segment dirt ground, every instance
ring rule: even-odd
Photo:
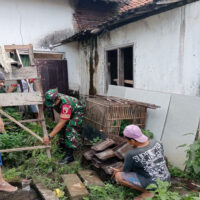
[[[18,187],[19,188],[17,192],[11,193],[4,192],[0,192],[0,200],[14,200],[12,199],[17,200],[41,200],[41,199],[36,192],[37,191],[34,191],[31,187],[31,190],[29,191],[25,191],[20,188],[19,184],[12,184]]]

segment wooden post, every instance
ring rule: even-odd
[[[39,71],[37,70],[38,79],[35,82],[35,90],[40,92],[42,94],[42,98],[44,102],[44,95],[41,84],[41,76]],[[30,45],[29,54],[31,65],[34,65],[34,57],[32,45],[31,47]],[[48,136],[48,131],[47,133],[46,125],[45,121],[42,121],[41,124],[43,132],[44,137],[45,136]],[[43,105],[38,105],[39,111],[39,117],[43,119],[44,119]],[[51,155],[50,148],[47,148],[46,151],[48,158],[51,158]]]

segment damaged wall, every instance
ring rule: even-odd
[[[0,0],[0,36],[0,45],[11,44],[27,44],[31,43],[34,44],[34,48],[47,48],[48,44],[59,39],[65,39],[62,37],[66,37],[66,33],[71,35],[73,32],[73,20],[72,16],[74,11],[68,0],[16,0]],[[55,37],[59,36],[59,38]]]
[[[96,67],[93,61],[93,67],[94,71],[93,78],[93,85],[98,94],[106,94],[106,65],[105,50],[116,47],[134,44],[134,82],[135,88],[148,90],[191,95],[200,95],[200,47],[199,27],[200,21],[200,1],[172,10],[171,10],[161,14],[149,17],[140,21],[129,24],[99,36],[97,40],[98,63]],[[80,89],[81,93],[88,94],[90,90],[90,63],[91,45],[89,41],[87,43],[80,45],[80,50],[79,54],[80,58],[80,67],[79,69],[81,82]]]

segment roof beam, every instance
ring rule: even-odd
[[[181,1],[183,0],[159,0],[161,1],[157,1],[156,4],[159,5],[168,4],[172,3],[176,3]]]

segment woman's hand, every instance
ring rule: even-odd
[[[49,145],[50,141],[49,137],[48,136],[44,136],[43,141],[44,145]]]

